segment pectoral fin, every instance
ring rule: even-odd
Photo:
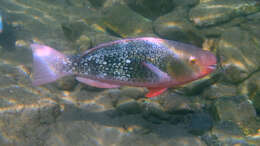
[[[119,85],[112,84],[101,82],[102,81],[93,80],[86,78],[80,77],[76,77],[76,78],[78,81],[91,86],[101,88],[117,88],[121,86]]]
[[[150,98],[153,97],[157,96],[161,94],[168,89],[166,88],[149,88],[148,87],[149,91],[146,95],[146,97]]]
[[[144,62],[144,64],[143,62],[144,66],[148,68],[157,75],[160,81],[167,81],[171,80],[171,77],[166,73],[161,70],[157,67],[150,63],[148,63]]]

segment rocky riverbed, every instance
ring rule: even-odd
[[[241,145],[246,146],[260,146],[260,6],[260,2],[256,0],[121,0],[0,0],[0,7],[4,22],[4,30],[0,35],[0,146],[27,146],[31,145],[44,146],[149,146],[153,145],[168,146],[197,146]],[[32,53],[29,46],[32,42],[43,43],[67,54],[80,53],[98,44],[108,41],[137,36],[150,36],[179,41],[192,44],[214,52],[218,58],[219,70],[209,76],[178,89],[172,89],[158,97],[149,99],[144,97],[147,90],[143,88],[125,87],[117,89],[99,89],[78,83],[73,77],[66,77],[54,83],[37,87],[32,86],[31,82],[32,62]]]

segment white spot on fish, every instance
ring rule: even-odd
[[[131,63],[131,60],[127,59],[126,62],[127,63]]]
[[[102,63],[105,65],[108,63],[105,61]]]

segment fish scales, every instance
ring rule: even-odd
[[[104,46],[84,55],[79,59],[77,64],[74,64],[77,66],[72,66],[73,68],[77,68],[78,74],[83,75],[93,76],[97,78],[133,82],[152,82],[150,81],[156,82],[158,78],[157,79],[157,75],[148,68],[143,65],[144,62],[148,62],[153,64],[160,68],[161,70],[165,71],[167,66],[163,63],[167,57],[171,55],[171,52],[166,49],[163,45],[154,42],[150,42],[146,40],[131,40],[133,41],[128,41],[119,44],[117,43],[108,46]]]

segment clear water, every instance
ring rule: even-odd
[[[238,145],[255,146],[260,145],[260,75],[259,71],[260,63],[260,6],[258,0],[159,0],[21,0],[0,0],[0,13],[2,18],[0,30],[0,145],[29,146],[33,145],[60,146],[153,146],[209,145]],[[54,83],[41,86],[32,86],[32,53],[30,43],[39,43],[48,45],[66,54],[79,54],[99,44],[124,38],[143,37],[143,36],[156,37],[192,44],[215,53],[218,59],[218,70],[204,78],[176,89],[171,89],[157,97],[148,99],[144,96],[147,92],[146,88],[128,87],[123,87],[112,89],[101,89],[85,85],[77,82],[74,77],[66,77]]]

